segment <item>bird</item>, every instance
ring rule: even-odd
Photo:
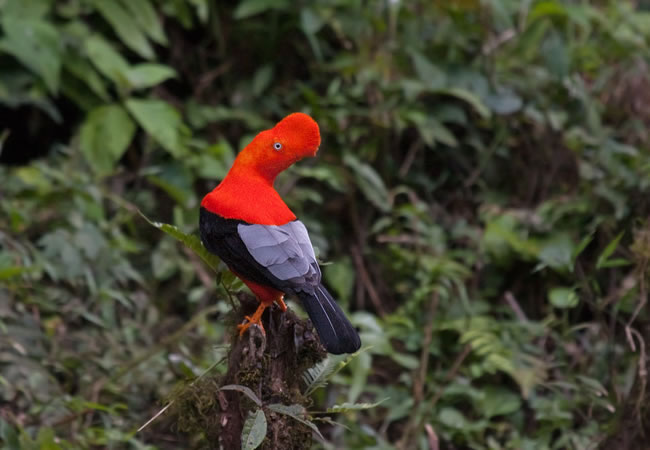
[[[276,176],[296,162],[306,157],[315,157],[321,142],[319,126],[309,115],[297,112],[285,117],[272,128],[260,132],[240,151],[223,180],[201,200],[199,215],[199,230],[202,243],[208,251],[219,256],[232,272],[250,289],[260,302],[253,316],[245,316],[244,323],[238,325],[240,337],[253,325],[258,325],[265,334],[261,321],[263,312],[275,302],[283,312],[287,309],[284,299],[285,295],[299,298],[326,350],[333,354],[355,353],[360,347],[361,341],[358,333],[322,282],[320,268],[307,229],[285,203],[274,187]]]

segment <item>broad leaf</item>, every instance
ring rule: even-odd
[[[109,102],[110,97],[106,88],[104,79],[98,73],[87,59],[83,58],[79,55],[71,53],[64,58],[64,68],[80,80],[98,96],[103,100]]]
[[[37,19],[17,19],[10,16],[3,16],[2,25],[5,35],[0,41],[0,50],[10,54],[35,73],[40,76],[50,92],[56,94],[59,87],[59,79],[62,63],[61,59],[62,47],[58,31],[50,24]]]
[[[384,182],[374,168],[367,164],[362,162],[350,153],[344,154],[344,161],[345,165],[352,169],[357,185],[369,201],[379,209],[384,212],[390,211],[390,198]]]
[[[47,14],[51,7],[52,0],[6,0],[0,3],[0,9],[3,15],[10,18],[11,20],[22,19],[39,19],[43,17]]]
[[[134,123],[122,106],[114,104],[96,108],[89,113],[81,128],[80,137],[80,144],[81,150],[89,164],[99,173],[108,173],[113,169],[116,162],[122,157],[133,137],[136,128]]]
[[[162,45],[167,45],[167,40],[161,22],[156,11],[149,0],[121,0],[122,5],[129,10],[131,14],[144,32],[155,42]]]
[[[426,56],[415,50],[410,50],[410,55],[416,72],[419,78],[423,83],[427,87],[431,89],[440,89],[444,87],[447,81],[445,72],[431,62]]]
[[[88,57],[96,68],[105,76],[123,88],[128,88],[128,83],[127,74],[129,70],[129,64],[113,47],[109,42],[99,35],[92,35],[84,43],[85,50]]]
[[[288,7],[289,3],[285,0],[242,0],[234,11],[233,16],[236,19],[242,19],[274,9],[280,10]]]
[[[578,297],[574,290],[570,288],[562,287],[557,287],[550,290],[548,296],[550,303],[555,307],[563,309],[572,308],[578,305]]]
[[[473,93],[468,90],[460,88],[452,88],[448,89],[439,89],[435,90],[435,93],[443,95],[447,95],[458,98],[469,104],[480,116],[484,118],[488,118],[491,116],[491,112],[485,104],[477,95]]]
[[[267,432],[267,421],[263,409],[259,409],[254,412],[249,412],[248,416],[243,426],[241,437],[241,442],[242,450],[254,450],[261,444],[265,437]]]
[[[175,157],[180,157],[185,153],[185,149],[183,135],[183,125],[180,114],[169,104],[161,100],[148,100],[130,99],[126,101],[126,106],[129,111],[153,139],[157,141],[160,145]]]
[[[132,14],[124,9],[117,1],[94,0],[93,3],[96,8],[113,28],[124,44],[144,58],[151,59],[154,57],[154,53],[147,39],[138,26]]]
[[[149,63],[144,63],[131,67],[126,74],[131,87],[135,89],[142,89],[154,86],[168,79],[176,76],[176,72],[171,68],[165,65]]]
[[[246,386],[240,385],[225,385],[220,388],[220,390],[232,390],[237,391],[244,394],[248,397],[259,406],[262,407],[262,402],[259,398],[251,389]]]

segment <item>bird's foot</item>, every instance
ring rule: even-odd
[[[261,318],[264,311],[268,305],[261,303],[260,304],[255,312],[252,316],[245,316],[245,322],[238,325],[239,335],[242,336],[251,325],[257,325],[260,329],[263,335],[266,336],[265,330],[261,322]]]
[[[265,330],[261,322],[262,315],[266,308],[272,305],[272,303],[261,302],[254,314],[251,316],[244,316],[245,322],[238,325],[239,335],[242,336],[251,325],[257,325],[260,329],[263,335],[265,336]],[[288,309],[283,299],[285,295],[283,295],[275,299],[275,302],[283,313]]]

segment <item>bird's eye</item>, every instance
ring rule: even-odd
[[[273,146],[276,151],[278,151],[282,149],[282,144],[278,142],[275,142]]]

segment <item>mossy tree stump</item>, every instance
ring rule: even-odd
[[[250,412],[258,410],[259,406],[247,396],[236,390],[221,390],[222,386],[233,385],[244,386],[250,389],[261,402],[267,423],[266,437],[258,449],[309,449],[312,442],[312,430],[292,417],[278,413],[266,407],[271,404],[300,405],[307,408],[311,400],[302,394],[302,375],[306,370],[325,358],[326,353],[309,321],[300,319],[290,310],[283,312],[275,305],[264,313],[263,322],[266,332],[265,336],[258,327],[252,326],[241,338],[235,326],[232,332],[233,339],[228,357],[228,370],[224,376],[206,377],[186,388],[175,400],[179,429],[187,431],[199,431],[205,436],[209,448],[241,449],[241,437],[245,420]],[[241,307],[237,314],[242,322],[244,314],[250,314],[258,306],[258,301],[249,295],[241,294],[240,299]]]

